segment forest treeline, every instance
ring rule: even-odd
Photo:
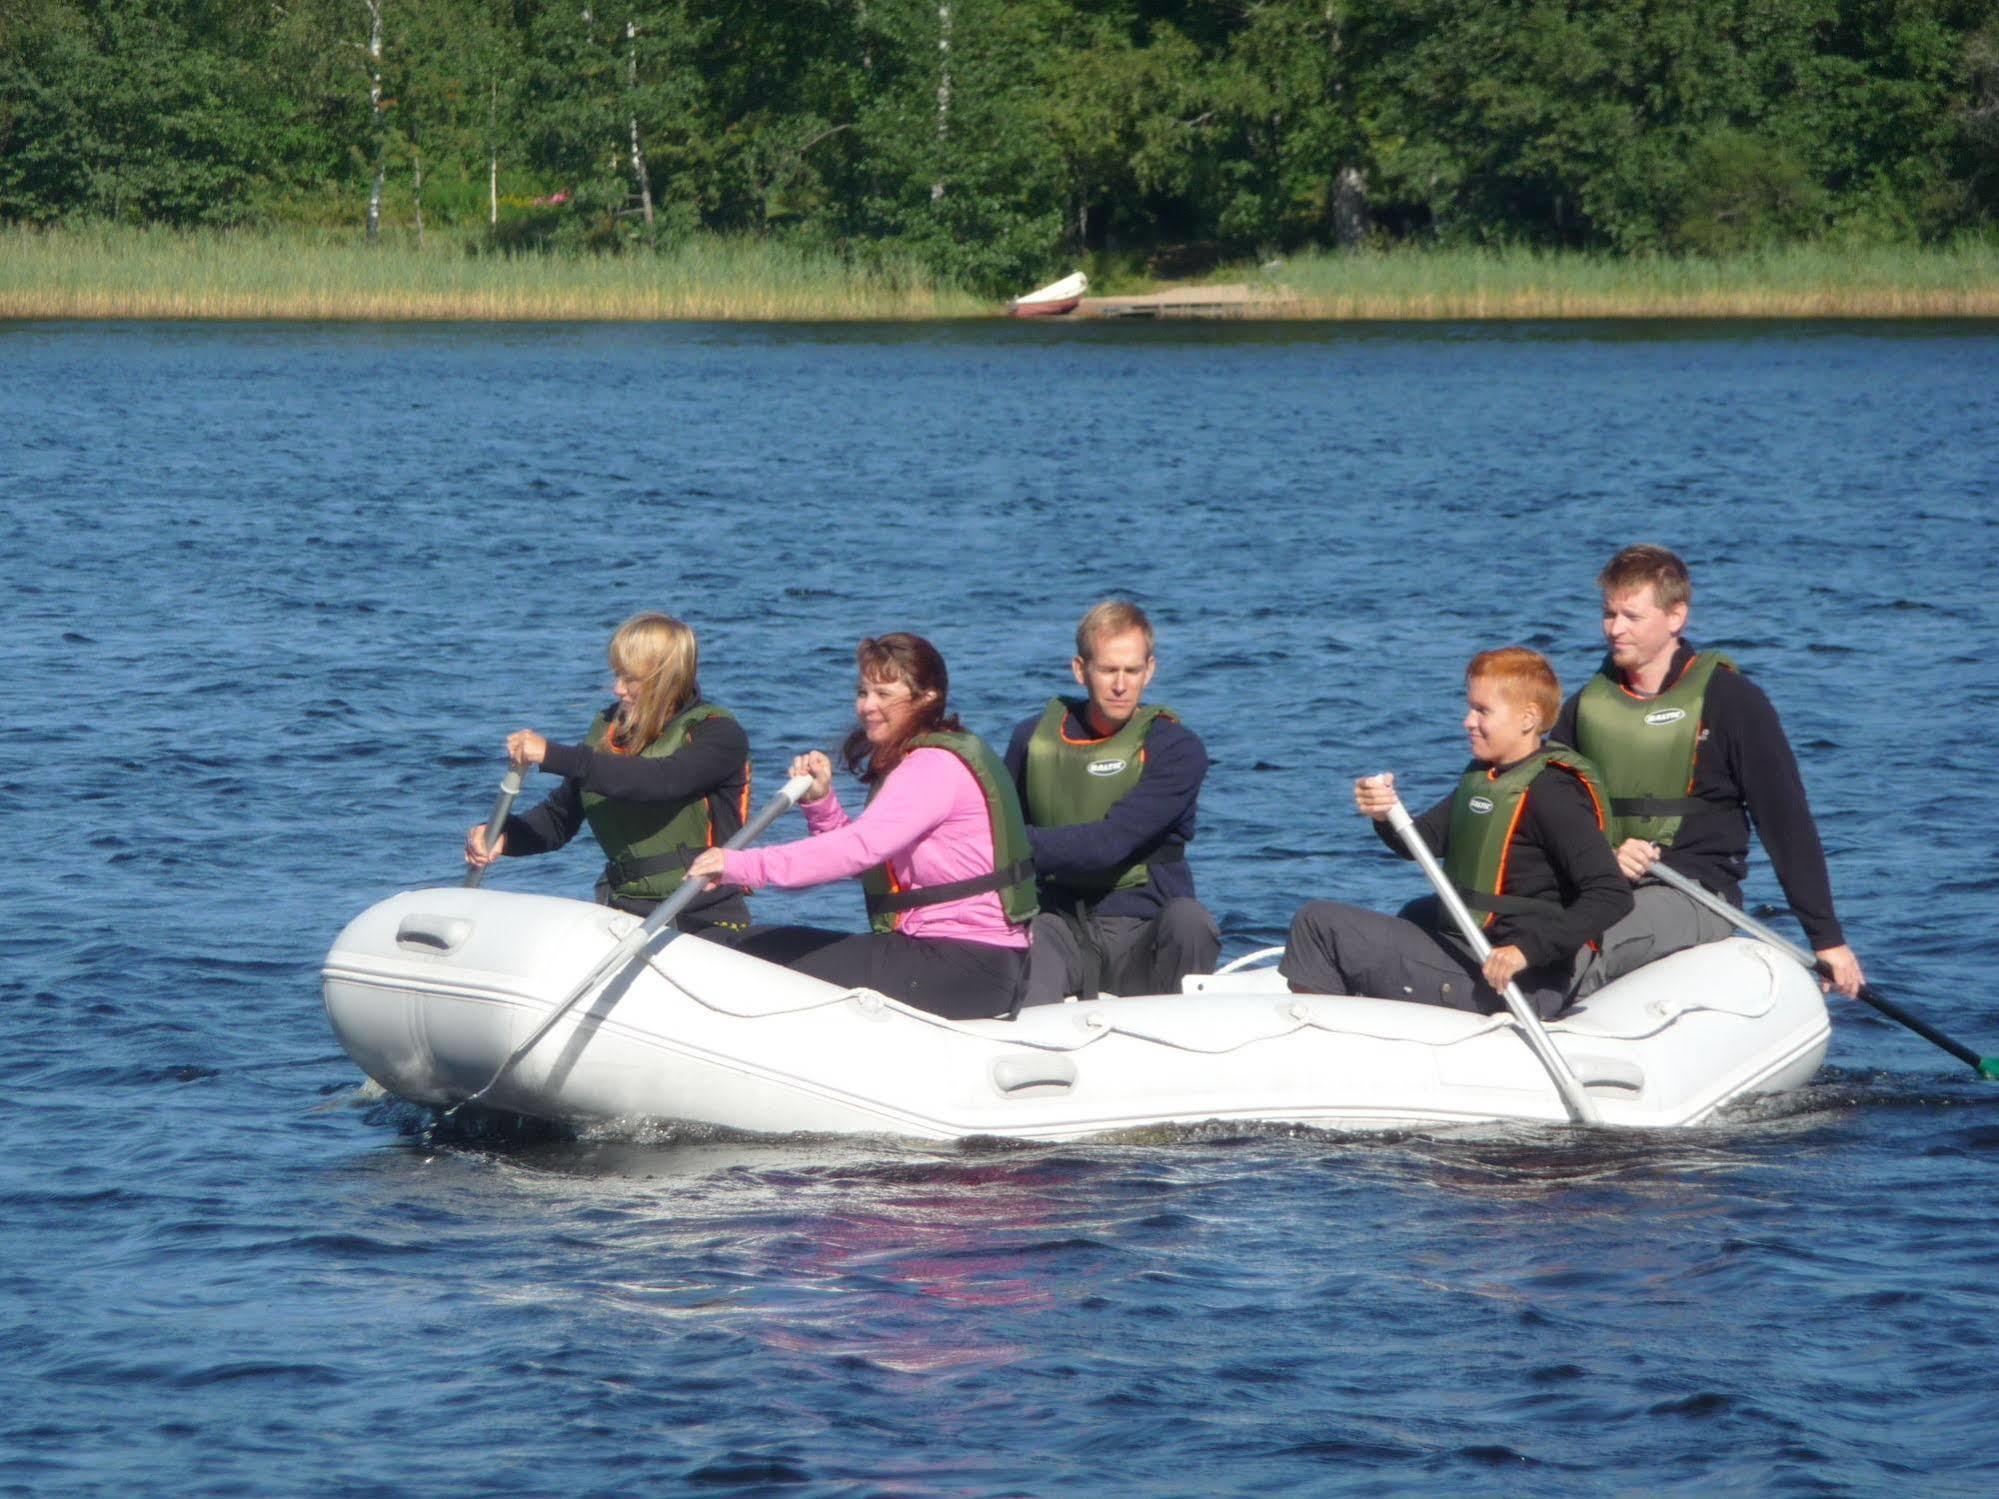
[[[1999,0],[886,0],[0,0],[0,220],[29,223],[474,225],[499,246],[646,247],[704,232],[788,238],[857,259],[892,254],[965,286],[1001,290],[1091,252],[1154,253],[1183,263],[1316,246],[1402,243],[1530,245],[1645,253],[1722,253],[1830,236],[1911,244],[1999,226]]]

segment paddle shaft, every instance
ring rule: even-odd
[[[675,919],[704,888],[700,881],[685,878],[679,887],[599,961],[562,1002],[546,1016],[526,1040],[513,1049],[485,1085],[442,1112],[446,1118],[486,1095],[554,1026],[571,1008],[614,976],[649,945],[653,937]],[[731,849],[740,849],[762,833],[775,820],[798,802],[811,785],[810,777],[793,777],[773,798],[722,846]]]
[[[500,791],[482,837],[483,848],[490,850],[499,837],[512,805],[523,786],[525,767],[511,763],[500,785]],[[479,886],[486,871],[485,866],[468,869],[463,881],[464,887],[475,888]]]
[[[1512,981],[1500,992],[1518,1028],[1549,1076],[1574,1122],[1595,1124],[1599,1119],[1581,1084],[1553,1044],[1534,1009]],[[1482,966],[1493,950],[1481,927],[1423,839],[1399,798],[1389,810],[1388,820],[1428,878]]]
[[[1701,904],[1746,933],[1786,953],[1821,978],[1830,979],[1834,976],[1830,965],[1816,954],[1798,945],[1661,861],[1652,864],[1649,875]],[[1999,1079],[1999,1058],[1986,1057],[1950,1037],[1873,989],[1872,984],[1862,983],[1857,998],[1962,1061],[1987,1078]]]

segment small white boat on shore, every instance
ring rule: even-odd
[[[1063,315],[1075,311],[1087,289],[1088,281],[1084,273],[1079,271],[1008,303],[1009,316],[1020,317]]]
[[[689,1121],[749,1131],[887,1134],[939,1140],[985,1135],[1053,1142],[1170,1124],[1262,1122],[1359,1129],[1567,1119],[1563,1101],[1513,1021],[1388,1000],[1291,994],[1272,968],[1189,978],[1187,993],[1034,1006],[1014,1020],[946,1021],[865,990],[845,990],[694,937],[674,936],[565,1013],[482,1100],[489,1107],[576,1125],[626,1119]],[[405,892],[364,911],[337,937],[322,970],[326,1008],[335,1034],[359,1067],[389,1092],[423,1105],[448,1106],[475,1094],[637,922],[634,917],[577,900],[458,887]],[[1821,1065],[1830,1028],[1816,983],[1796,962],[1760,943],[1733,938],[1677,954],[1606,987],[1546,1029],[1606,1126],[1673,1127],[1698,1124],[1737,1099],[1801,1087]]]

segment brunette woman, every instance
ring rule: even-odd
[[[907,633],[862,639],[857,649],[856,724],[843,749],[846,766],[869,790],[867,806],[850,819],[831,788],[832,762],[817,750],[797,757],[790,772],[813,780],[802,805],[810,836],[789,844],[739,850],[710,849],[695,860],[689,874],[749,887],[800,888],[856,876],[862,880],[872,930],[861,935],[797,927],[756,928],[737,949],[846,987],[866,987],[938,1015],[961,1019],[1009,1015],[1024,983],[1035,902],[1033,869],[1016,791],[999,758],[949,712],[946,664],[929,641]]]

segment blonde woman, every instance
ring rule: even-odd
[[[612,636],[607,651],[615,700],[598,713],[581,744],[557,744],[531,728],[509,734],[505,748],[512,763],[540,767],[564,778],[550,797],[524,815],[510,816],[491,849],[485,848],[483,823],[469,829],[465,846],[466,863],[482,869],[498,857],[535,855],[561,848],[587,823],[608,860],[595,890],[597,901],[643,916],[676,890],[697,854],[724,841],[742,826],[748,811],[750,766],[747,736],[730,712],[702,699],[698,684],[698,645],[692,629],[666,614],[648,612],[629,617]],[[679,930],[721,936],[748,926],[748,912],[741,886],[722,885],[695,898],[676,923]]]

